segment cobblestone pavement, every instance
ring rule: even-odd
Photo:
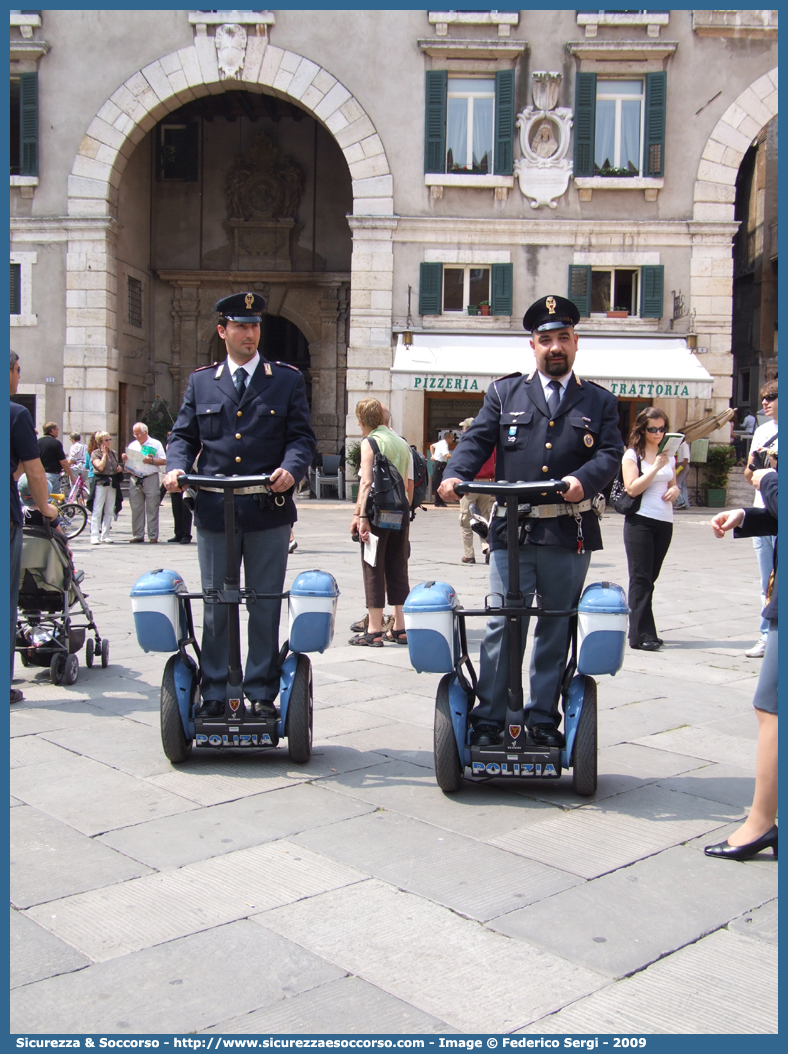
[[[295,767],[281,748],[267,755],[202,753],[173,768],[161,752],[157,693],[166,656],[141,652],[134,634],[128,592],[139,574],[159,566],[177,569],[193,589],[199,584],[196,546],[131,546],[127,508],[113,531],[116,545],[91,547],[84,535],[72,544],[100,629],[111,640],[110,668],[83,668],[74,687],[51,686],[45,670],[16,667],[25,702],[11,710],[11,1026],[13,1032],[275,1032],[776,1033],[777,864],[770,856],[742,864],[707,859],[702,847],[726,837],[751,803],[756,739],[752,700],[760,662],[743,657],[758,627],[757,565],[750,541],[713,540],[706,509],[677,513],[673,543],[657,588],[655,611],[665,646],[658,654],[628,651],[622,672],[599,680],[599,790],[592,800],[574,796],[569,775],[554,784],[468,783],[457,796],[443,796],[432,773],[432,725],[437,676],[413,673],[404,647],[349,648],[349,624],[364,613],[358,550],[349,537],[350,504],[302,501],[287,583],[301,570],[322,567],[336,575],[342,592],[333,647],[315,657],[315,755],[310,765]],[[462,565],[457,512],[431,509],[418,515],[412,530],[411,584],[431,578],[452,582],[466,606],[482,602],[486,565]],[[594,556],[588,580],[626,581],[621,517],[610,512],[603,522],[606,549]],[[469,635],[477,652],[483,625],[477,620]],[[163,540],[171,517],[162,507]]]

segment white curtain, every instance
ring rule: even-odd
[[[617,167],[615,157],[615,100],[598,100],[596,106],[595,160],[596,167],[602,168],[606,162],[613,167]]]
[[[468,105],[467,99],[450,99],[448,101],[447,142],[447,169],[451,171],[451,165],[455,164],[464,167],[467,163],[467,127]]]
[[[640,126],[641,104],[639,100],[622,100],[621,107],[621,150],[620,167],[634,169],[634,174],[638,174],[640,169],[639,153],[640,141]]]
[[[473,171],[491,172],[492,163],[494,100],[487,98],[474,98],[473,152]]]

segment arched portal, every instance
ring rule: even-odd
[[[170,53],[129,77],[99,109],[82,140],[69,177],[68,215],[81,219],[68,239],[66,391],[71,409],[65,426],[82,430],[93,426],[98,417],[114,433],[118,425],[118,327],[123,325],[125,291],[119,285],[117,246],[121,231],[116,223],[124,171],[134,160],[135,149],[160,122],[193,101],[230,92],[244,92],[287,100],[309,115],[329,133],[344,156],[351,182],[352,214],[362,221],[360,230],[353,224],[353,281],[365,292],[373,287],[377,294],[374,313],[369,310],[368,292],[354,318],[354,306],[347,307],[338,281],[321,290],[317,312],[307,306],[308,292],[304,286],[277,306],[276,290],[270,291],[273,313],[289,317],[307,337],[311,349],[350,334],[357,362],[369,364],[370,353],[380,357],[382,337],[391,328],[391,233],[393,210],[393,181],[383,144],[364,108],[334,75],[305,57],[269,44],[266,37],[248,37],[243,64],[234,80],[220,73],[214,36],[197,33],[194,46]],[[158,380],[152,358],[169,360],[175,398],[184,383],[179,358],[205,328],[199,314],[200,287],[184,278],[173,284],[173,328],[170,353],[155,340],[145,381],[152,396]],[[313,405],[319,396],[319,407],[313,418],[325,451],[341,445],[344,432],[342,408],[348,362],[341,354],[315,368],[313,355]],[[240,268],[232,271],[233,289],[253,283],[255,275]],[[368,252],[371,227],[377,228],[380,217],[380,231],[375,230],[375,254]]]

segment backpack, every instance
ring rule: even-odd
[[[428,486],[428,469],[426,457],[412,444],[410,448],[413,459],[413,469],[414,481],[413,497],[410,506],[410,517],[411,521],[415,519],[417,509],[422,506],[427,494]]]
[[[375,439],[367,437],[374,455],[373,470],[373,480],[365,511],[370,523],[378,529],[401,530],[406,520],[409,510],[405,483],[396,467],[381,453]]]

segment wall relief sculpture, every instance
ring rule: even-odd
[[[557,107],[562,74],[558,72],[535,71],[533,75],[532,93],[533,105],[525,108],[517,117],[516,123],[519,133],[522,157],[514,161],[514,173],[518,178],[521,191],[528,199],[532,208],[548,205],[552,210],[557,207],[557,199],[566,192],[573,167],[572,161],[566,157],[569,147],[572,122],[572,109],[565,107]]]
[[[222,80],[231,79],[237,79],[244,65],[247,40],[246,30],[241,25],[229,23],[220,25],[216,28],[215,41],[219,73]]]

